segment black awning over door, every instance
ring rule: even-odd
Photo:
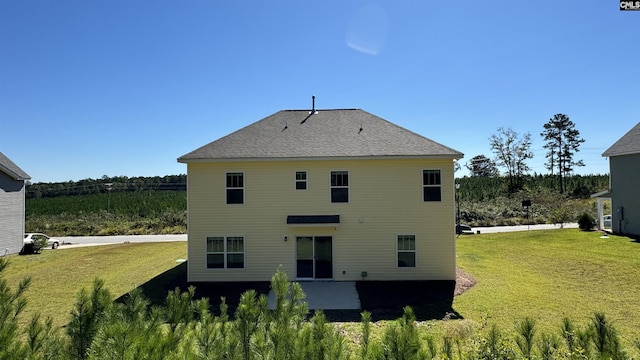
[[[288,215],[287,218],[287,224],[292,225],[331,225],[340,223],[340,215]]]

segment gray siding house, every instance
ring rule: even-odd
[[[25,223],[25,188],[26,182],[31,177],[21,169],[0,151],[0,256],[16,253],[21,250],[23,242]]]
[[[610,188],[607,194],[599,194],[602,196],[607,196],[611,198],[612,216],[612,229],[614,233],[635,236],[640,236],[640,190],[638,185],[640,177],[640,123],[639,123],[623,136],[601,155],[609,158],[610,174]]]

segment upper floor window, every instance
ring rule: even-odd
[[[423,170],[423,201],[441,201],[441,170]]]
[[[240,172],[230,172],[226,174],[226,204],[244,204],[244,174]]]
[[[206,248],[206,264],[207,268],[244,268],[244,237],[206,237]]]
[[[348,171],[331,171],[331,203],[344,203],[349,201],[349,176]]]
[[[295,189],[298,190],[306,190],[307,188],[307,172],[305,171],[296,171],[295,174]]]

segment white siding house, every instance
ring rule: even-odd
[[[187,164],[188,185],[188,281],[268,281],[280,265],[292,280],[455,280],[454,160],[463,157],[461,153],[360,109],[280,111],[178,158],[179,162]]]

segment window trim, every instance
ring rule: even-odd
[[[304,191],[308,190],[308,171],[304,170],[297,170],[295,171],[294,172],[294,189],[297,191],[301,190]],[[297,178],[299,173],[304,173],[304,180],[300,180]],[[304,183],[304,188],[298,188],[298,183]]]
[[[348,170],[332,170],[330,171],[329,182],[329,186],[330,192],[329,190],[330,203],[335,204],[341,204],[350,203],[350,182],[351,184],[350,177],[350,171]],[[334,173],[346,173],[347,177],[347,185],[345,186],[333,186],[331,181]],[[333,199],[333,189],[346,189],[347,191],[347,197],[346,201],[338,201],[334,202]]]
[[[205,258],[205,270],[231,270],[246,269],[246,248],[245,243],[246,237],[243,235],[228,235],[224,236],[216,235],[205,236],[205,250],[204,254]],[[223,242],[223,252],[208,252],[208,242],[210,238],[222,238]],[[208,254],[223,254],[223,267],[218,268],[210,267],[208,265]],[[242,247],[243,251],[241,252],[236,251],[230,252],[228,248],[228,242],[230,238],[242,238]],[[243,258],[242,267],[228,267],[228,256],[234,254],[242,254]]]
[[[396,263],[395,265],[397,269],[415,269],[418,267],[417,246],[417,237],[415,234],[407,233],[400,233],[395,235],[396,255]],[[399,250],[399,241],[401,236],[413,236],[414,248],[413,250]],[[402,253],[413,253],[414,257],[414,266],[400,266],[399,261],[399,254]]]
[[[227,171],[226,170],[224,179],[225,191],[225,204],[228,205],[244,205],[245,203],[245,188],[246,190],[245,181],[245,172],[241,171]],[[241,174],[242,176],[242,186],[240,187],[229,187],[227,183],[227,179],[230,174]],[[242,190],[242,202],[238,203],[229,203],[228,191],[231,190],[238,190],[238,189]]]
[[[428,169],[422,169],[421,177],[422,189],[422,201],[425,202],[442,202],[443,196],[442,173],[442,169],[426,168]],[[439,173],[440,183],[436,185],[430,184],[425,184],[424,178],[426,170],[427,171],[438,171]],[[436,188],[436,187],[440,189],[440,200],[425,200],[425,189],[429,187],[430,188]]]

